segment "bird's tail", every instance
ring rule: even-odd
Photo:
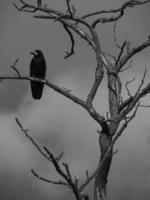
[[[45,84],[34,81],[31,81],[31,87],[32,97],[35,99],[40,99],[42,95],[43,91],[43,87],[44,85]]]

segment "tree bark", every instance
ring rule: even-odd
[[[112,158],[112,149],[106,158],[102,165],[101,166],[101,161],[102,161],[107,151],[112,140],[110,135],[107,134],[102,132],[99,137],[99,142],[101,154],[100,158],[99,167],[97,174],[95,178],[94,191],[94,200],[106,200],[106,191],[107,179],[111,164]]]

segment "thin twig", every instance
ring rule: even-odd
[[[118,43],[116,35],[117,22],[114,22],[113,30],[113,34],[114,42],[117,48],[121,49],[121,47]]]
[[[53,184],[57,185],[61,185],[69,187],[68,186],[68,184],[60,180],[58,181],[54,181],[41,176],[36,172],[35,171],[34,169],[31,169],[31,171],[34,176],[42,181]]]
[[[62,164],[65,168],[68,178],[72,181],[72,177],[71,174],[68,163],[66,162],[62,163]]]
[[[25,135],[31,142],[42,156],[44,156],[47,160],[51,162],[51,160],[49,156],[48,157],[46,153],[45,155],[45,153],[39,145],[31,136],[29,133],[29,130],[28,129],[24,129],[23,126],[20,121],[19,118],[16,117],[15,119],[17,124],[21,130]]]
[[[124,49],[126,45],[126,40],[125,40],[120,48],[120,52],[117,58],[116,63],[116,65],[119,61],[123,53]]]
[[[65,165],[66,169],[66,173],[60,166],[59,163],[53,155],[49,150],[48,148],[44,146],[43,148],[49,156],[50,157],[53,164],[58,174],[59,174],[65,179],[72,190],[77,200],[81,200],[81,196],[80,192],[78,188],[74,183],[72,180],[70,172],[69,167],[68,165]]]
[[[63,58],[65,59],[73,55],[74,53],[74,49],[75,43],[74,38],[72,33],[67,26],[67,24],[66,26],[63,22],[63,26],[66,31],[68,34],[71,41],[71,48],[70,52],[66,52],[66,56]]]
[[[121,58],[123,59],[120,59],[120,60],[116,66],[115,65],[115,69],[118,73],[120,71],[130,58],[131,58],[138,53],[150,46],[150,39],[147,40],[141,44],[134,48],[133,48],[128,52],[124,55],[125,56]]]
[[[43,156],[54,165],[55,169],[57,172],[59,174],[65,179],[68,184],[67,186],[72,189],[73,192],[77,200],[81,200],[81,196],[79,191],[76,185],[75,185],[70,177],[71,177],[71,173],[69,177],[68,178],[68,173],[69,167],[66,166],[67,173],[65,173],[63,169],[60,166],[58,159],[58,157],[56,157],[52,154],[48,148],[44,146],[42,149],[36,142],[29,134],[28,132],[29,130],[24,129],[21,123],[18,118],[14,118],[16,119],[16,123],[17,123],[21,130],[25,135],[32,143],[41,154]],[[44,177],[39,176],[33,169],[32,172],[32,173],[37,177],[42,180],[47,182],[51,182],[51,183],[53,182],[49,180],[44,178]],[[55,184],[57,183],[58,185],[58,182],[55,182]],[[70,174],[70,171],[69,172]]]
[[[70,0],[66,0],[66,2],[68,10],[67,10],[70,16],[73,17],[72,9],[70,5]]]
[[[144,83],[146,77],[147,71],[146,66],[144,72],[144,73],[140,84],[136,93],[139,93]]]
[[[136,78],[137,77],[133,77],[131,80],[126,82],[125,86],[128,94],[131,99],[132,97],[132,96],[128,87],[129,84],[133,82]]]
[[[12,66],[10,66],[15,72],[20,79],[21,76],[19,71],[16,67],[16,65],[19,61],[19,58],[18,57]]]

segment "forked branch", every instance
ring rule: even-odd
[[[76,182],[73,181],[70,171],[69,166],[67,163],[63,164],[65,166],[65,170],[63,170],[61,164],[60,165],[60,160],[58,160],[58,155],[56,158],[51,152],[48,148],[44,146],[42,149],[39,145],[29,133],[29,130],[24,129],[23,126],[20,121],[19,118],[15,118],[17,124],[21,130],[25,135],[31,142],[36,148],[40,153],[45,158],[50,162],[52,163],[56,171],[65,181],[66,182],[60,181],[54,181],[43,177],[39,175],[34,171],[36,170],[31,169],[32,174],[39,179],[45,182],[50,183],[56,184],[59,185],[63,185],[69,187],[69,189],[71,189],[75,196],[77,200],[82,200],[82,195],[81,195],[77,185]]]

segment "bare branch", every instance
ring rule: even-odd
[[[113,32],[113,36],[115,44],[117,48],[121,49],[120,45],[118,43],[116,35],[116,30],[117,24],[118,23],[114,22]]]
[[[119,54],[116,61],[116,65],[118,63],[123,53],[124,49],[126,45],[126,40],[125,40],[122,45],[121,47],[119,46],[118,45],[116,46],[120,47],[120,53]]]
[[[138,53],[150,46],[150,39],[146,40],[145,42],[138,46],[132,49],[128,52],[126,54],[118,63],[115,67],[115,69],[118,73],[120,71],[122,67],[126,64],[129,59]]]
[[[148,83],[140,92],[136,93],[133,97],[128,99],[127,101],[129,102],[126,108],[125,110],[124,108],[124,111],[126,115],[132,110],[133,110],[133,109],[138,101],[144,96],[149,93],[150,93],[150,83]],[[118,117],[120,119],[122,119],[124,115],[124,113],[120,113]]]
[[[132,97],[132,96],[128,87],[129,84],[133,82],[136,78],[134,76],[131,80],[126,82],[125,86],[128,94],[131,99]]]
[[[125,121],[119,130],[116,134],[113,139],[114,144],[121,135],[127,126],[130,121],[135,117],[140,104],[139,102],[135,108],[134,112],[133,113],[129,118],[128,116],[128,121],[126,115],[128,114],[124,113],[124,116],[126,120]]]
[[[16,67],[17,62],[18,64],[19,59],[18,57],[15,62],[12,66],[10,66],[15,72],[20,79],[21,76],[19,71]]]
[[[31,169],[32,174],[37,178],[42,181],[53,184],[57,185],[61,185],[69,187],[68,186],[68,184],[60,180],[58,181],[54,181],[41,176],[36,172],[35,171],[34,169]]]
[[[98,36],[95,30],[92,29],[90,30],[93,38],[93,40],[95,44],[95,51],[96,55],[97,65],[95,73],[95,79],[89,94],[88,94],[86,102],[88,103],[86,104],[91,104],[95,96],[99,86],[100,85],[103,78],[104,70],[103,72],[103,67],[104,63],[102,57],[100,44]]]
[[[48,157],[46,153],[45,155],[45,153],[36,141],[30,136],[29,131],[28,129],[24,129],[19,119],[19,118],[16,117],[15,119],[17,124],[21,130],[25,135],[31,142],[42,156],[46,158],[47,160],[51,162],[51,158],[50,160],[49,155]]]
[[[136,93],[138,94],[139,93],[141,89],[144,84],[145,79],[146,77],[147,71],[145,66],[145,68],[144,73],[140,84]]]
[[[94,15],[109,14],[117,13],[123,11],[128,8],[139,5],[145,4],[150,2],[150,0],[141,1],[137,0],[130,0],[126,2],[120,7],[121,8],[115,9],[105,10],[97,11],[87,14],[83,16],[82,15],[82,19],[87,19],[85,18],[96,16]]]
[[[2,76],[1,75],[0,80],[24,80],[33,81],[33,80],[35,81],[44,83],[44,84],[53,89],[64,96],[78,104],[84,107],[85,107],[85,102],[69,92],[67,92],[71,90],[67,90],[60,87],[53,83],[52,83],[45,79],[41,79],[33,77],[23,76],[19,77],[7,76]]]
[[[149,93],[150,93],[150,83],[146,84],[148,85],[146,86],[141,90],[142,86],[143,86],[147,71],[146,72],[146,67],[140,84],[137,91],[134,96],[130,96],[132,95],[129,93],[128,93],[130,97],[122,103],[120,107],[119,106],[119,111],[120,113],[122,109],[123,110],[126,106],[127,108],[124,110],[125,114],[128,114],[134,107],[137,102],[144,96]],[[123,117],[122,114],[120,114],[121,116],[118,118],[122,117],[121,118]]]
[[[93,23],[93,27],[95,28],[98,23],[107,23],[114,22],[120,19],[124,14],[125,9],[130,8],[128,7],[133,7],[137,5],[140,5],[145,4],[150,2],[149,0],[145,1],[141,1],[143,2],[136,0],[131,0],[127,2],[122,5],[121,8],[114,10],[116,9],[112,10],[114,9],[107,11],[100,11],[99,14],[106,13],[116,13],[120,12],[119,13],[118,15],[105,18],[100,18],[96,19]],[[90,15],[90,16],[94,16],[92,15],[94,14]],[[85,20],[85,15],[84,18]]]
[[[59,184],[69,186],[67,187],[71,188],[75,195],[77,200],[81,200],[81,196],[76,185],[75,185],[70,177],[71,177],[71,173],[69,177],[68,176],[68,171],[69,169],[67,165],[66,164],[66,169],[67,173],[64,172],[61,168],[59,164],[59,162],[58,157],[54,157],[54,155],[49,151],[47,147],[44,146],[43,149],[41,148],[40,147],[33,138],[29,135],[28,130],[24,129],[21,123],[18,118],[15,118],[17,123],[21,130],[25,135],[31,142],[36,148],[40,153],[43,156],[49,161],[53,164],[58,174],[60,174],[67,182],[68,183],[60,182],[62,181],[56,182],[52,181],[44,178],[44,177],[39,176],[33,169],[32,172],[38,179],[43,180],[43,181],[55,184]],[[70,174],[70,171],[69,172]]]
[[[38,9],[38,7],[32,7],[34,6],[30,7],[32,6],[29,7],[29,4],[25,3],[26,2],[21,1],[23,5],[20,7],[18,7],[14,2],[13,4],[15,8],[19,11],[24,12],[35,13]],[[20,1],[21,0],[19,0],[19,1]],[[26,8],[27,8],[27,9],[26,10]]]
[[[99,86],[101,82],[101,80],[97,78],[96,77],[90,92],[87,97],[87,104],[91,104],[95,96]]]
[[[85,101],[70,93],[70,90],[66,89],[67,88],[62,88],[53,83],[52,83],[45,79],[41,79],[33,77],[23,76],[19,77],[7,76],[2,76],[1,75],[0,80],[22,80],[35,81],[43,83],[54,90],[59,93],[76,103],[81,106],[86,110],[87,110],[87,111],[93,119],[99,123],[102,127],[106,127],[107,121],[106,123],[105,118],[98,113],[96,111],[93,107],[92,104],[87,104]]]
[[[62,152],[59,156],[55,158],[58,162],[59,162],[62,157],[63,157],[64,153]]]
[[[94,29],[98,23],[107,23],[114,22],[120,19],[124,14],[124,10],[121,10],[119,14],[117,16],[108,18],[100,18],[94,21],[92,25],[93,27]]]
[[[71,42],[71,48],[70,52],[66,52],[66,56],[63,58],[65,59],[69,57],[74,54],[74,49],[75,43],[73,35],[67,26],[63,23],[64,28],[68,34],[70,38]]]
[[[97,168],[92,174],[93,175],[91,175],[87,178],[86,179],[84,182],[84,184],[83,182],[79,188],[79,191],[82,192],[87,185],[94,179],[97,173],[97,169],[98,170]]]
[[[73,9],[70,4],[70,0],[66,0],[68,11],[69,14],[72,18],[74,16],[75,12],[74,6]]]
[[[48,148],[44,146],[43,148],[49,156],[50,157],[53,164],[56,170],[67,182],[69,186],[72,190],[77,200],[81,200],[82,198],[80,193],[76,185],[73,183],[70,172],[68,165],[65,165],[66,169],[66,172],[63,171],[59,164],[59,163],[53,155],[48,149]]]
[[[47,147],[43,146],[43,148],[48,155],[51,160],[51,161],[53,164],[57,172],[67,181],[68,181],[68,178],[66,173],[61,169],[58,161],[54,156],[49,150]]]
[[[63,165],[65,167],[66,173],[69,179],[73,182],[72,178],[69,167],[68,163],[64,162]]]
[[[27,12],[35,12],[39,10],[40,11],[47,12],[45,13],[50,13],[56,16],[59,16],[64,15],[62,12],[52,9],[45,7],[39,7],[25,2],[21,0],[18,0],[23,4],[21,5],[23,6],[19,7],[15,4],[13,2],[14,5],[17,9],[19,11],[24,12],[22,11]],[[24,10],[24,8],[28,8],[30,10]]]

